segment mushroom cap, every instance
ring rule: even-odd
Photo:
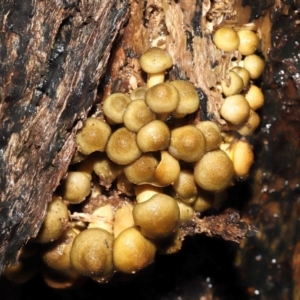
[[[127,129],[134,132],[138,132],[143,126],[154,120],[155,120],[155,115],[149,108],[144,100],[140,99],[136,100],[133,100],[133,101],[129,103],[125,112],[124,111],[123,120],[124,124]]]
[[[249,55],[254,54],[257,48],[259,43],[259,39],[257,35],[252,31],[251,30],[243,29],[244,30],[239,30],[237,33],[239,37],[240,42],[239,44],[238,51],[243,55]]]
[[[245,95],[245,97],[249,104],[251,109],[256,110],[262,107],[264,103],[264,96],[261,89],[255,85],[252,84],[249,89]]]
[[[251,147],[249,143],[241,140],[239,141],[233,145],[233,150],[232,148],[233,154],[233,161],[234,171],[237,177],[244,177],[248,176],[250,168],[254,161],[254,155]]]
[[[179,103],[179,93],[177,89],[172,85],[168,83],[164,82],[155,85],[149,88],[146,93],[145,100],[150,109],[154,112],[159,114],[164,113],[169,113],[175,110],[177,107]]]
[[[136,160],[142,154],[137,144],[136,138],[136,134],[130,131],[126,127],[122,127],[113,132],[108,141],[106,148],[106,152],[109,158],[114,162],[121,165],[125,165],[130,163]]]
[[[217,47],[218,48],[225,51],[230,52],[238,49],[239,43],[240,43],[238,33],[237,35],[236,31],[231,28],[227,27],[222,27],[216,31],[213,37],[214,42]]]
[[[187,162],[192,162],[196,161],[201,157],[204,152],[205,148],[205,138],[201,131],[192,125],[188,125],[181,127],[171,130],[171,138],[170,145],[168,150],[175,158],[183,160]]]
[[[110,233],[105,230],[98,228],[91,228],[82,231],[75,237],[71,251],[71,263],[74,269],[81,274],[92,277],[95,276],[104,276],[113,272],[112,254],[113,244],[113,237]]]
[[[237,95],[233,95],[226,98],[223,103],[221,107],[220,112],[221,116],[227,121],[235,125],[239,125],[246,121],[248,117],[250,112],[250,108],[249,104],[245,98],[245,97],[239,94]]]
[[[41,257],[44,263],[49,267],[54,270],[63,271],[70,270],[71,268],[70,254],[72,245],[75,238],[77,234],[72,228],[67,228],[57,240],[49,244],[47,248],[42,252]]]
[[[145,100],[145,96],[147,91],[147,88],[145,87],[139,87],[137,88],[131,92],[129,96],[131,100]]]
[[[166,186],[172,184],[177,178],[180,172],[180,165],[177,159],[176,159],[167,151],[161,151],[161,159],[158,165],[155,170],[154,177],[155,177],[155,181],[158,185],[162,186]]]
[[[205,151],[215,150],[215,149],[219,148],[220,143],[221,145],[222,139],[221,132],[217,124],[211,121],[203,121],[201,122],[200,122],[195,125],[197,129],[199,129],[203,134],[205,138]]]
[[[62,195],[64,199],[73,204],[81,203],[90,194],[91,190],[91,177],[89,176],[84,172],[73,171],[68,173],[66,177],[62,182]]]
[[[181,170],[179,175],[178,177],[172,186],[175,191],[179,197],[183,200],[187,199],[188,200],[192,198],[195,198],[197,194],[197,188],[193,173],[192,171],[186,170]]]
[[[180,214],[178,206],[176,200],[169,196],[165,194],[158,193],[154,195],[148,200],[144,202],[138,204],[134,206],[133,212],[133,217],[135,224],[141,228],[141,233],[145,236],[149,238],[162,238],[168,236],[177,230],[179,222]]]
[[[172,85],[178,90],[179,94],[179,102],[177,107],[173,113],[171,114],[176,118],[181,118],[188,114],[190,114],[196,112],[199,107],[200,101],[199,102],[199,97],[196,90],[194,85],[189,82],[182,80],[174,80],[176,81],[171,81],[170,84]]]
[[[231,71],[236,73],[242,78],[244,85],[245,88],[249,83],[250,79],[250,74],[248,70],[243,67],[237,66],[233,68],[232,67]]]
[[[136,160],[124,168],[124,173],[128,180],[133,183],[138,185],[141,184],[152,182],[154,179],[154,173],[158,163],[157,159],[150,153],[145,153]]]
[[[249,116],[245,123],[242,123],[244,124],[238,126],[236,129],[240,135],[241,134],[243,136],[247,136],[253,134],[253,133],[259,125],[260,123],[260,118],[258,114],[254,111],[251,108]]]
[[[198,186],[205,190],[215,192],[220,191],[226,188],[230,183],[232,179],[234,172],[233,164],[231,160],[225,152],[221,150],[213,150],[215,151],[206,152],[201,158],[194,166],[194,177],[196,182]]]
[[[138,131],[137,136],[137,143],[139,148],[142,152],[146,152],[162,150],[166,149],[169,145],[170,141],[170,131],[167,125],[163,122],[159,120],[153,120],[144,126]]]
[[[168,52],[164,50],[157,47],[154,47],[149,49],[141,55],[139,61],[142,69],[147,73],[151,74],[158,73],[164,71],[169,68],[172,67],[173,63],[172,58]]]
[[[127,106],[131,101],[131,99],[126,95],[122,93],[113,93],[104,100],[103,105],[103,111],[106,117],[107,117],[107,121],[112,124],[119,124],[123,122],[123,115],[125,111]]]
[[[88,155],[93,152],[98,151],[104,151],[109,137],[111,133],[111,129],[109,125],[102,120],[94,118],[88,118],[84,123],[82,128],[81,128],[76,135],[76,142],[79,148],[79,151],[83,154]]]
[[[158,193],[162,193],[162,188],[151,184],[142,184],[144,185],[135,186],[135,190],[136,200],[138,203],[144,202],[148,200],[154,195]]]
[[[64,230],[66,226],[69,219],[69,215],[67,205],[62,201],[61,197],[53,196],[52,201],[48,205],[47,209],[46,216],[38,234],[34,241],[40,243],[48,243],[53,241],[60,237]]]
[[[221,81],[222,93],[226,96],[237,94],[241,91],[244,86],[244,82],[242,78],[236,73],[232,71],[229,71],[230,82],[229,85],[227,85],[225,80],[223,80]]]
[[[135,227],[130,227],[121,232],[115,240],[113,248],[113,262],[116,270],[129,274],[135,273],[153,262],[156,252],[156,248],[152,241],[143,236],[139,230]]]
[[[256,54],[252,54],[247,56],[246,56],[244,60],[244,68],[245,68],[249,71],[251,80],[252,79],[256,79],[259,78],[263,71],[265,66],[265,63],[263,59],[257,55]]]

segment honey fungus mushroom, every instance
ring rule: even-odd
[[[250,108],[249,104],[245,98],[245,97],[239,94],[237,95],[233,95],[226,98],[223,103],[221,107],[220,112],[221,116],[227,121],[235,125],[239,125],[246,121],[248,117],[250,112]]]
[[[252,79],[256,79],[259,78],[263,71],[265,66],[265,63],[262,58],[255,54],[251,54],[251,55],[246,56],[243,62],[245,68],[249,71],[251,80]]]
[[[170,139],[170,131],[167,125],[163,122],[159,120],[155,120],[150,122],[139,130],[137,134],[137,142],[139,149],[143,152],[148,152],[162,150],[166,149],[169,145]]]
[[[73,204],[81,203],[90,194],[91,190],[91,177],[84,172],[72,171],[74,172],[69,172],[66,177],[62,182],[62,195],[64,199]]]
[[[103,107],[103,111],[107,119],[110,124],[119,124],[123,122],[123,115],[127,106],[131,101],[131,99],[126,95],[122,93],[113,93],[104,100]]]
[[[160,83],[148,89],[146,93],[145,100],[150,109],[154,112],[160,114],[173,112],[177,107],[179,103],[179,93],[177,89],[172,85],[169,83]]]
[[[132,213],[135,224],[141,228],[141,233],[145,236],[149,238],[162,238],[167,236],[176,231],[177,227],[178,227],[180,215],[178,206],[175,200],[171,197],[165,194],[158,193],[154,195],[148,200],[144,202],[136,204],[134,208]]]
[[[78,272],[83,275],[92,277],[95,276],[106,276],[112,274],[113,272],[112,252],[113,246],[113,237],[110,233],[105,230],[98,228],[91,228],[82,231],[75,237],[71,251],[70,257],[73,268]]]
[[[111,133],[111,127],[102,120],[94,118],[88,118],[84,123],[82,128],[78,132],[76,136],[76,142],[78,146],[79,150],[82,154],[88,155],[93,152],[97,151],[101,151],[101,152],[105,150],[106,144]]]
[[[242,29],[237,32],[238,37],[240,42],[239,41],[238,51],[243,55],[249,55],[254,54],[257,48],[259,43],[259,39],[258,37],[253,31],[245,29]]]
[[[194,85],[189,82],[182,80],[175,80],[170,82],[171,86],[172,85],[178,90],[179,94],[179,102],[177,108],[173,111],[172,115],[176,118],[182,118],[188,114],[190,114],[196,112],[199,107],[199,98],[196,90],[194,86]]]
[[[205,151],[209,151],[213,150],[218,149],[220,144],[221,144],[222,140],[221,132],[217,124],[211,121],[201,121],[203,122],[199,122],[196,124],[196,128],[200,130],[203,134],[205,139]]]
[[[156,248],[153,242],[142,235],[138,228],[134,227],[130,227],[121,232],[115,240],[113,247],[113,262],[116,270],[129,274],[135,273],[153,262],[156,252]]]
[[[190,125],[186,125],[172,130],[171,133],[171,138],[170,145],[168,150],[175,158],[180,159],[187,162],[192,162],[196,161],[201,157],[204,152],[205,148],[205,140],[204,136],[201,131],[194,126]]]
[[[232,179],[234,172],[233,164],[231,160],[225,152],[221,150],[213,150],[215,151],[206,152],[201,158],[195,165],[194,170],[194,177],[196,182],[198,186],[205,190],[215,192],[223,190],[229,185]]]
[[[227,27],[223,27],[218,29],[215,33],[213,37],[214,42],[217,47],[218,48],[227,52],[231,52],[232,51],[237,50],[240,42],[239,37],[235,30],[231,28]]]
[[[47,210],[46,217],[43,223],[37,236],[33,241],[40,243],[48,243],[53,241],[60,237],[64,230],[67,224],[69,217],[68,209],[66,205],[60,197],[54,195],[52,201],[48,205]]]
[[[144,71],[148,74],[147,85],[149,87],[156,85],[156,84],[164,82],[165,71],[170,68],[172,67],[173,63],[172,58],[168,52],[164,50],[157,47],[153,47],[144,52],[140,57],[139,61],[142,69]]]
[[[241,91],[244,86],[244,82],[242,78],[235,72],[231,71],[229,71],[229,76],[230,82],[228,86],[225,79],[221,81],[222,92],[225,96],[229,96],[232,95],[237,94]]]
[[[122,127],[113,132],[108,141],[106,149],[107,154],[110,159],[114,162],[121,165],[125,165],[130,163],[136,160],[142,154],[137,144],[136,138],[136,134],[130,131],[126,127]]]

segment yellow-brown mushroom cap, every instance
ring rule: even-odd
[[[143,152],[148,152],[162,150],[166,149],[169,145],[170,141],[170,131],[167,125],[163,122],[159,120],[155,120],[150,122],[144,126],[138,131],[137,136],[137,142],[139,149]]]
[[[211,121],[204,121],[200,122],[195,125],[197,129],[199,129],[203,134],[205,138],[205,151],[207,151],[214,150],[218,148],[222,141],[222,140],[221,132],[217,124]]]
[[[131,101],[131,99],[126,95],[122,93],[113,93],[104,100],[103,105],[103,111],[106,117],[107,117],[107,121],[112,124],[119,124],[123,122],[123,115],[125,111],[127,106]]]
[[[239,43],[240,43],[238,33],[237,35],[236,31],[228,27],[222,27],[216,31],[213,37],[214,42],[217,47],[222,50],[229,52],[233,51],[238,49]]]
[[[107,154],[110,159],[114,162],[121,165],[125,165],[130,163],[136,160],[142,154],[137,144],[136,139],[136,134],[130,131],[127,128],[123,127],[115,131],[111,136],[108,141],[106,149]]]
[[[182,127],[177,128],[171,131],[171,138],[170,145],[168,150],[175,158],[183,160],[187,162],[192,162],[196,161],[201,157],[205,150],[205,140],[204,136],[201,131],[192,125],[187,125]]]
[[[135,161],[128,165],[124,168],[124,173],[128,180],[133,183],[136,184],[142,184],[152,182],[154,179],[154,173],[158,163],[157,159],[150,153],[145,153]]]
[[[252,79],[256,79],[259,78],[263,71],[265,66],[265,63],[263,59],[257,55],[256,54],[252,54],[247,56],[246,56],[244,60],[244,68],[245,68],[249,71],[251,80]]]
[[[164,71],[169,68],[172,67],[173,63],[172,58],[168,52],[164,50],[157,47],[153,47],[144,52],[140,57],[139,61],[142,69],[147,73],[152,74],[158,73]]]
[[[155,115],[149,108],[144,100],[140,99],[139,100],[135,100],[130,103],[129,104],[123,116],[123,121],[126,128],[131,131],[136,132],[142,127],[152,121],[155,120]]]
[[[181,118],[188,114],[190,114],[196,112],[199,107],[200,102],[199,99],[197,92],[193,84],[183,80],[174,80],[176,81],[171,81],[170,84],[172,85],[178,90],[179,94],[179,103],[177,107],[173,113],[171,114],[176,118]]]
[[[177,89],[172,85],[164,82],[165,83],[160,83],[153,86],[148,89],[146,93],[145,100],[147,104],[152,111],[156,113],[162,114],[163,113],[169,113],[175,110],[177,107],[179,103],[179,93]]]
[[[78,146],[81,153],[88,155],[93,152],[98,151],[104,151],[106,144],[111,133],[111,127],[102,120],[94,118],[88,118],[84,123],[82,128],[78,132],[76,136],[76,142]]]
[[[237,95],[233,95],[226,98],[223,103],[221,107],[220,112],[221,116],[227,121],[235,125],[239,125],[246,121],[248,117],[250,112],[250,108],[249,104],[245,98],[245,97],[239,94]]]
[[[243,30],[239,30],[237,33],[240,41],[238,49],[241,54],[243,55],[247,55],[254,54],[257,48],[259,43],[259,39],[258,37],[253,31],[244,29]]]
[[[242,78],[244,85],[245,88],[249,83],[250,79],[250,74],[248,70],[242,67],[238,66],[233,68],[232,67],[231,71],[236,73]]]
[[[251,85],[249,89],[245,95],[245,97],[249,104],[251,109],[256,110],[262,107],[264,103],[264,96],[261,89],[255,85]]]
[[[249,116],[245,123],[242,124],[236,127],[237,132],[243,136],[247,136],[253,134],[254,131],[256,130],[260,123],[260,118],[259,116],[256,112],[251,109],[250,112]]]
[[[221,81],[222,93],[226,96],[237,94],[241,91],[244,86],[244,83],[242,78],[236,73],[232,71],[229,71],[229,74],[230,82],[228,86],[225,80],[223,80]]]
[[[225,152],[221,150],[213,150],[215,151],[206,152],[201,158],[195,165],[194,170],[194,177],[196,182],[198,186],[208,191],[212,191],[216,192],[224,189],[228,186],[232,179],[234,171],[233,164],[231,160]]]

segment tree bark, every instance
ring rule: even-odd
[[[0,143],[0,184],[1,192],[0,215],[0,273],[5,265],[15,259],[20,248],[27,240],[37,234],[43,219],[48,202],[51,201],[52,195],[66,171],[75,149],[74,134],[81,123],[77,121],[85,118],[96,97],[98,83],[105,70],[112,45],[126,19],[128,11],[128,1],[68,1],[58,0],[36,1],[5,1],[0,3],[0,37],[1,41],[0,60],[0,128],[1,132]]]

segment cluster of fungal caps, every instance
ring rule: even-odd
[[[151,48],[140,56],[140,66],[148,75],[147,86],[138,88],[129,94],[113,93],[103,101],[103,113],[87,119],[76,135],[78,150],[68,173],[48,207],[46,218],[39,233],[33,242],[41,244],[39,251],[43,266],[42,270],[46,283],[55,288],[70,287],[88,277],[100,282],[107,282],[115,272],[134,273],[153,262],[156,252],[168,254],[180,250],[184,235],[184,226],[200,213],[210,208],[219,206],[225,198],[225,189],[232,184],[234,177],[246,178],[253,160],[252,148],[245,137],[252,134],[259,124],[259,116],[255,111],[263,105],[263,96],[260,89],[252,83],[263,71],[264,61],[255,53],[259,42],[257,35],[248,29],[238,31],[225,27],[216,31],[213,38],[216,46],[223,51],[239,51],[245,57],[239,65],[231,68],[228,75],[230,79],[221,82],[220,89],[225,98],[219,112],[235,132],[234,136],[220,131],[218,125],[211,121],[191,121],[191,115],[199,110],[199,99],[195,87],[187,81],[179,80],[164,82],[165,71],[173,66],[172,57],[163,49]],[[31,241],[21,252],[19,263],[14,266],[8,266],[3,275],[16,282],[22,282],[32,276],[32,270],[26,263],[37,249]]]

